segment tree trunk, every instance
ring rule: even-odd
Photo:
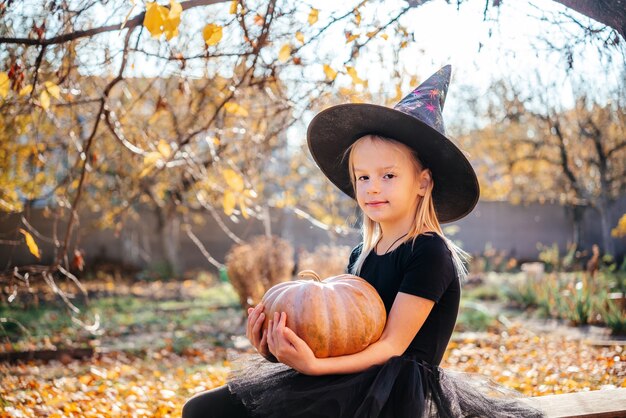
[[[562,4],[571,9],[576,11],[597,21],[611,27],[619,32],[622,38],[626,39],[626,0],[553,0]]]
[[[165,207],[167,208],[157,208],[158,226],[158,236],[160,237],[163,254],[163,256],[169,267],[173,276],[177,277],[182,273],[182,269],[179,252],[180,244],[180,220],[176,213],[175,208]]]
[[[567,211],[571,214],[572,218],[573,236],[573,241],[576,246],[579,250],[582,246],[582,229],[584,213],[587,207],[580,205],[567,206]]]
[[[614,247],[612,238],[610,234],[611,229],[611,225],[609,217],[609,209],[608,204],[605,198],[600,197],[597,207],[600,217],[601,228],[603,245],[603,250],[604,254],[609,254],[614,255]]]

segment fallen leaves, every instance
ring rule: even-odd
[[[626,345],[612,345],[603,347],[593,346],[582,340],[571,337],[546,334],[534,334],[517,325],[499,334],[491,334],[487,337],[482,336],[472,337],[450,343],[441,367],[464,372],[477,373],[491,378],[496,382],[530,396],[536,396],[620,387],[626,387]]]
[[[56,361],[46,364],[39,362],[12,366],[0,365],[1,383],[0,396],[6,403],[5,411],[12,416],[79,416],[83,417],[112,416],[158,417],[179,416],[185,400],[197,392],[224,385],[228,371],[227,362],[219,361],[211,365],[205,363],[215,360],[196,352],[193,357],[179,356],[166,350],[159,350],[142,357],[116,353],[106,354],[90,362],[75,361],[65,366]]]
[[[0,399],[4,400],[6,413],[10,416],[79,416],[83,417],[112,416],[159,417],[180,416],[183,404],[193,394],[225,384],[230,365],[227,359],[237,351],[215,347],[211,350],[189,348],[181,356],[166,348],[139,354],[118,352],[104,353],[89,361],[73,361],[65,365],[57,361],[46,363],[39,361],[13,365],[0,364]],[[515,325],[505,332],[458,339],[449,344],[442,367],[451,370],[478,373],[527,395],[533,396],[626,386],[626,351],[623,346],[615,345],[604,347],[591,346],[583,341],[569,339],[565,336],[535,335]]]

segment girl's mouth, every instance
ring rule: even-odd
[[[383,205],[387,203],[388,202],[378,201],[376,202],[372,202],[366,203],[367,206],[374,207],[378,207]]]

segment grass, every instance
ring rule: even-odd
[[[52,301],[26,308],[4,304],[0,305],[0,318],[5,318],[0,329],[4,350],[15,350],[70,347],[102,344],[114,347],[117,339],[123,341],[134,338],[137,343],[132,345],[137,350],[146,345],[175,345],[177,351],[183,347],[191,345],[194,339],[204,337],[215,340],[215,330],[210,324],[241,318],[237,295],[229,284],[220,283],[209,287],[198,285],[189,290],[190,296],[183,299],[168,299],[167,294],[142,296],[131,294],[93,297],[88,304],[75,302],[81,312],[72,315],[62,302]],[[72,318],[84,322],[87,326],[78,326]],[[89,329],[89,324],[100,323],[97,329]],[[223,345],[220,341],[212,342]]]

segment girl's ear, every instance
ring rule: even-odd
[[[424,168],[418,176],[418,185],[419,183],[418,194],[422,197],[424,197],[429,186],[432,180],[430,169]]]

